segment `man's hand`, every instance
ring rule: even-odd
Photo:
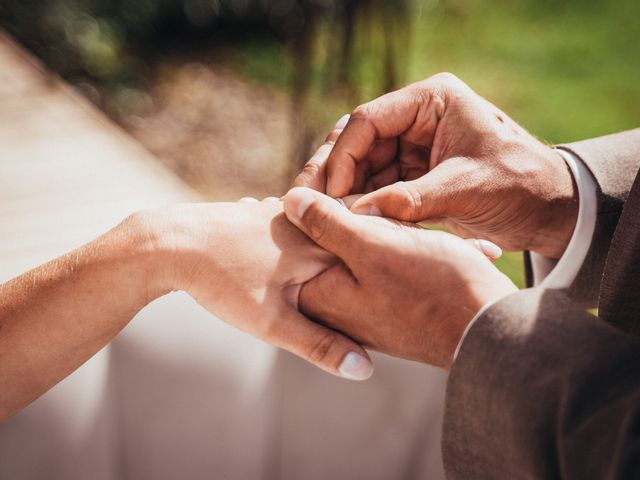
[[[295,188],[284,197],[286,217],[322,247],[343,260],[305,284],[300,292],[299,305],[302,312],[335,330],[343,332],[366,346],[397,356],[447,368],[451,365],[455,350],[468,324],[484,305],[517,290],[511,281],[494,267],[488,259],[470,243],[447,233],[425,230],[418,226],[380,218],[355,215],[329,197],[309,189]]]
[[[578,213],[577,192],[570,171],[558,153],[529,134],[505,114],[471,90],[468,86],[451,74],[439,74],[428,79],[383,96],[355,109],[347,122],[341,121],[294,182],[294,186],[308,186],[337,198],[352,193],[368,193],[353,205],[353,212],[382,216],[423,223],[439,223],[462,236],[486,238],[509,250],[528,249],[553,258],[561,257],[571,237]]]
[[[258,202],[202,204],[191,204],[143,214],[156,241],[156,256],[164,266],[164,272],[158,275],[166,290],[184,290],[191,294],[199,303],[226,322],[270,343],[296,354],[313,364],[331,373],[352,379],[363,380],[372,374],[372,365],[364,349],[349,338],[309,320],[298,312],[298,295],[302,284],[337,262],[336,258],[313,243],[284,217],[281,200]]]

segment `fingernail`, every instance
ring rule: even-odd
[[[339,368],[339,372],[342,377],[353,380],[366,380],[373,374],[373,365],[369,360],[360,354],[352,351],[345,356]]]
[[[352,208],[352,213],[364,215],[375,216],[383,216],[380,210],[377,206],[369,204],[365,204],[363,205],[357,205]]]
[[[475,242],[478,248],[487,256],[494,260],[501,257],[503,252],[501,248],[492,242],[486,240],[480,239],[476,239]]]
[[[314,197],[311,192],[311,191],[305,188],[296,188],[290,192],[287,196],[292,195],[294,201],[297,206],[294,213],[297,217],[297,220],[301,220],[304,214],[309,207],[314,201]]]
[[[336,123],[334,127],[334,129],[338,129],[340,130],[344,129],[350,118],[350,114],[344,114]]]

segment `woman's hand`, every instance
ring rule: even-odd
[[[204,306],[226,321],[266,341],[291,351],[329,372],[353,379],[364,379],[371,375],[372,366],[366,353],[360,346],[341,334],[312,322],[296,311],[300,285],[333,264],[335,259],[312,243],[284,217],[280,201],[246,204],[194,204],[134,214],[112,230],[78,249],[22,275],[0,286],[0,422],[22,409],[76,369],[113,339],[138,311],[150,302],[172,290],[186,290]]]
[[[160,287],[169,290],[186,290],[199,303],[226,322],[270,343],[296,354],[328,372],[348,378],[361,380],[369,377],[372,371],[371,363],[364,349],[341,334],[312,322],[298,312],[298,296],[301,285],[336,263],[335,257],[318,247],[285,218],[281,201],[272,200],[262,202],[191,204],[174,207],[169,210],[146,212],[139,221],[146,225],[154,239],[161,272],[158,277],[164,284]]]

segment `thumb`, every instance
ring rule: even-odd
[[[290,221],[322,248],[340,257],[347,264],[350,259],[357,258],[356,247],[361,241],[357,226],[361,220],[349,211],[345,206],[334,199],[309,188],[297,187],[291,190],[283,197],[285,214]]]
[[[463,185],[464,169],[453,165],[454,160],[448,160],[418,179],[411,181],[400,181],[367,194],[357,200],[350,209],[353,213],[388,217],[404,221],[419,222],[428,219],[432,219],[450,216],[456,194]]]

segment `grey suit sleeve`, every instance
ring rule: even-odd
[[[572,299],[585,307],[597,307],[598,295],[610,243],[624,204],[640,166],[640,128],[633,130],[568,144],[557,147],[571,152],[582,160],[592,173],[597,183],[598,208],[595,229],[590,249],[579,273],[574,282],[566,292]],[[525,253],[525,269],[527,273],[527,285],[531,286],[531,269],[529,257]]]
[[[539,478],[563,478],[570,479],[603,478],[615,479],[640,478],[640,339],[625,334],[581,310],[563,292],[528,289],[509,296],[492,306],[476,321],[467,334],[449,378],[443,434],[443,454],[448,477],[452,479]]]

